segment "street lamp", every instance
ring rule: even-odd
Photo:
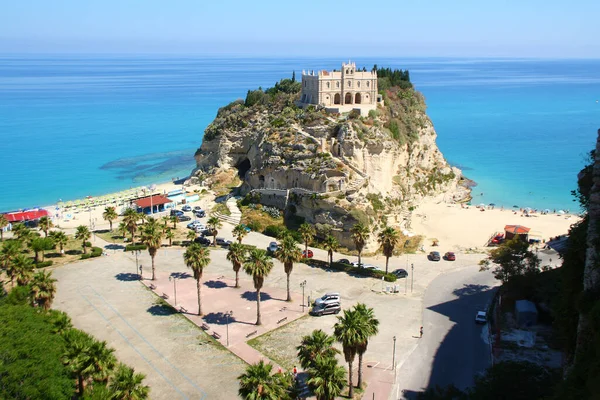
[[[141,264],[139,267],[140,274],[139,275],[141,281],[143,279],[142,272],[143,268]]]
[[[393,361],[392,366],[395,371],[395,357],[396,341],[396,336],[393,336]]]
[[[411,264],[411,294],[413,291],[414,275],[414,264]]]
[[[142,267],[138,266],[138,257],[140,253],[141,255],[141,250],[132,250],[131,253],[132,255],[135,254],[136,260],[136,274],[138,269],[140,270],[140,276],[141,274]]]
[[[229,345],[229,335],[228,331],[229,319],[233,314],[233,311],[230,311],[225,313],[226,319],[226,334],[227,340],[226,338],[227,344],[227,348]]]
[[[304,295],[305,297],[305,287],[307,283],[307,282],[305,279],[304,281],[300,283],[300,285],[302,288],[302,309],[303,313],[305,309]]]
[[[173,281],[174,287],[174,301],[175,307],[177,304],[177,298],[176,285],[177,277],[173,276],[169,276],[169,281]]]

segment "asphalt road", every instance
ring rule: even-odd
[[[407,359],[397,373],[398,389],[398,398],[414,399],[417,392],[436,385],[445,386],[453,384],[461,390],[473,385],[473,377],[487,368],[491,362],[487,337],[487,326],[475,324],[474,319],[476,312],[485,308],[492,298],[495,288],[498,284],[490,272],[479,272],[478,265],[442,274],[432,281],[425,294],[423,301],[423,321],[424,333],[413,352]]]

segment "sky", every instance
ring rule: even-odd
[[[0,0],[0,54],[29,53],[75,53],[207,55],[272,56],[337,56],[351,53],[355,56],[414,56],[588,58],[600,58],[600,0],[412,0],[379,1],[331,0],[238,0]]]

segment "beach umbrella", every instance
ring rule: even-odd
[[[494,206],[497,204],[493,203],[490,203],[489,206]]]
[[[479,207],[483,207],[487,206],[483,203],[479,204]]]
[[[557,213],[560,214],[565,214],[565,211],[563,210],[558,210]]]
[[[548,209],[544,209],[545,214],[546,213],[548,213],[552,210]]]

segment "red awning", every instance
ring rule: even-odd
[[[135,201],[136,205],[141,208],[145,208],[164,204],[171,203],[172,201],[165,197],[161,195],[153,195],[155,196],[147,197],[143,198]]]
[[[530,230],[531,229],[520,225],[506,225],[504,229],[506,233],[519,234],[527,234]]]
[[[38,209],[40,210],[35,210],[19,212],[8,213],[4,214],[9,223],[16,222],[36,220],[40,218],[45,216],[49,216],[49,212],[44,209]]]

